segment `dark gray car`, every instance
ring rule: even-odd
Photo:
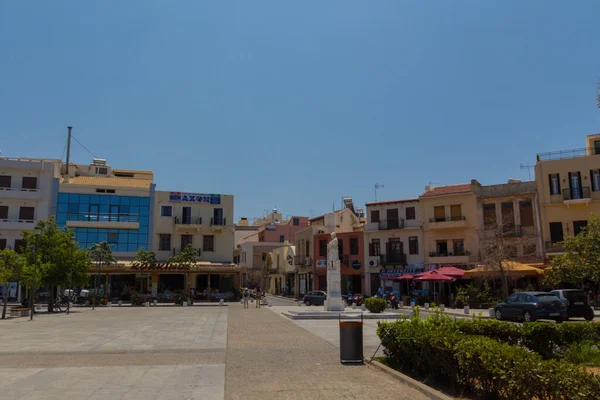
[[[309,292],[304,296],[303,301],[307,306],[314,305],[323,305],[325,300],[327,296],[326,292],[322,291],[312,291],[310,292]]]
[[[567,310],[564,302],[559,299],[556,295],[546,292],[520,292],[509,296],[505,301],[500,303],[495,306],[495,317],[499,320],[513,320],[531,322],[540,319],[552,319],[559,323],[567,320]]]
[[[566,305],[568,318],[574,318],[579,317],[591,321],[594,319],[594,312],[592,308],[589,304],[588,298],[583,290],[571,289],[563,289],[559,290],[552,290],[551,293],[559,297]]]

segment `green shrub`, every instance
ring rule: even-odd
[[[497,340],[481,336],[465,335],[457,329],[456,321],[439,316],[422,321],[418,318],[412,318],[407,322],[383,322],[378,324],[377,332],[385,349],[385,355],[402,368],[435,381],[441,380],[453,385],[457,389],[467,389],[484,396],[496,397],[504,399],[571,399],[578,400],[600,398],[600,378],[586,373],[584,369],[564,361],[544,361],[540,355],[530,352],[524,348],[502,343]],[[512,337],[510,332],[498,336]],[[478,323],[477,328],[488,328]]]
[[[585,341],[584,342],[574,343],[566,349],[561,352],[560,357],[566,361],[577,364],[592,366],[600,366],[600,346],[597,342]]]
[[[383,312],[386,308],[387,304],[385,300],[383,299],[373,297],[371,298],[367,298],[365,301],[365,305],[368,310],[373,313],[379,313]]]

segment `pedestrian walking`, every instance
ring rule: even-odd
[[[245,309],[248,308],[249,308],[249,291],[246,287],[243,293],[243,304]]]
[[[194,304],[195,290],[194,288],[190,288],[190,304],[192,305]]]
[[[256,308],[260,308],[261,296],[262,291],[261,293],[260,287],[257,287],[256,290],[255,298],[256,302]]]

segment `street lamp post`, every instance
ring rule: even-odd
[[[40,228],[36,227],[34,231],[35,231],[36,235],[35,252],[34,259],[35,257],[33,268],[33,280],[31,289],[30,300],[30,321],[34,320],[33,319],[34,309],[35,298],[36,282],[36,278],[38,258],[39,243],[41,232]]]

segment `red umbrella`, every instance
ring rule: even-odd
[[[460,269],[453,266],[447,265],[445,266],[440,268],[436,270],[438,273],[454,278],[461,278],[465,275],[465,270]]]
[[[414,279],[418,281],[439,282],[454,281],[454,278],[451,277],[440,273],[436,270],[433,270],[420,275],[420,276],[416,278]]]

